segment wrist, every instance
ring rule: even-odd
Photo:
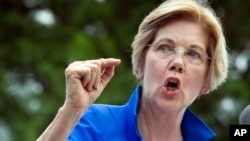
[[[64,115],[65,115],[69,118],[75,119],[79,118],[84,114],[87,109],[88,108],[78,108],[72,107],[65,105],[63,105],[59,110],[59,112],[63,114]]]

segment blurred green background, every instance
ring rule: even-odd
[[[64,103],[65,91],[64,70],[71,61],[80,60],[111,57],[121,58],[122,64],[116,69],[116,74],[97,102],[99,103],[122,104],[126,102],[138,82],[132,74],[130,59],[131,50],[130,45],[140,23],[145,16],[154,8],[163,1],[161,0],[52,0],[0,0],[0,92],[1,96],[0,101],[0,141],[34,141],[42,132],[51,121],[57,112],[58,108]],[[222,19],[229,48],[230,56],[230,72],[227,82],[209,95],[203,97],[195,102],[191,108],[213,128],[218,134],[216,141],[229,141],[229,125],[238,123],[238,118],[240,113],[250,102],[249,86],[250,82],[249,64],[250,44],[250,20],[249,16],[250,10],[250,1],[244,0],[211,0],[211,5]]]

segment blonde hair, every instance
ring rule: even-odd
[[[209,68],[207,77],[205,82],[206,86],[209,90],[213,90],[217,88],[221,84],[225,81],[228,71],[228,54],[226,48],[226,44],[221,23],[219,19],[216,15],[212,8],[204,3],[200,4],[193,0],[169,0],[164,2],[145,17],[139,27],[138,32],[133,41],[132,46],[133,50],[132,57],[133,72],[136,76],[143,71],[145,60],[145,56],[148,49],[147,45],[153,42],[156,33],[162,25],[174,19],[183,19],[190,20],[197,23],[202,25],[207,34],[209,38],[209,44],[207,48],[208,55],[212,58]]]

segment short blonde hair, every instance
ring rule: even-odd
[[[202,25],[207,34],[209,38],[209,44],[207,50],[208,55],[212,58],[210,64],[205,84],[210,91],[215,89],[224,82],[227,76],[228,70],[228,55],[226,47],[226,43],[221,23],[219,19],[216,15],[212,8],[211,8],[205,3],[200,4],[193,0],[169,0],[164,2],[145,17],[139,27],[138,32],[133,41],[132,44],[133,51],[132,56],[133,73],[138,77],[138,73],[142,73],[143,69],[144,69],[145,57],[148,49],[148,45],[153,42],[155,37],[156,33],[162,25],[174,19],[183,19],[190,20],[197,23]]]

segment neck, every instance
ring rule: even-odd
[[[185,110],[183,110],[178,112],[158,110],[161,108],[156,108],[156,106],[152,106],[149,104],[147,104],[141,99],[138,116],[138,124],[139,130],[141,134],[144,139],[144,141],[166,141],[166,139],[169,141],[182,141],[181,124],[181,123],[183,116]]]

